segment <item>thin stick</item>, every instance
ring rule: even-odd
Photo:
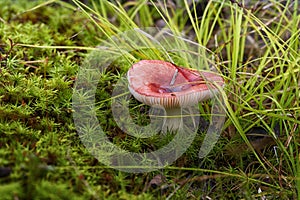
[[[172,79],[170,83],[170,87],[171,86],[175,83],[176,78],[178,74],[178,69],[176,69],[173,75]]]
[[[194,81],[188,82],[177,84],[172,86],[171,84],[172,82],[170,84],[171,87],[169,88],[174,88],[180,86],[194,84],[205,84],[214,85],[214,82],[216,83],[224,83],[221,81],[213,81],[213,82],[204,80],[202,82],[202,80],[200,81]]]

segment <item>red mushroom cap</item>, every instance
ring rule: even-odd
[[[129,83],[129,89],[132,95],[138,100],[150,106],[158,104],[166,108],[179,107],[185,107],[196,104],[201,101],[211,98],[217,90],[213,83],[214,82],[222,86],[224,85],[224,81],[222,77],[212,72],[202,72],[177,66],[171,63],[159,60],[142,60],[132,65],[128,72],[127,76]],[[178,72],[173,85],[170,84],[172,80],[177,70]]]

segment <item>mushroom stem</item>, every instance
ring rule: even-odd
[[[164,117],[164,121],[162,129],[162,130],[165,134],[168,131],[175,131],[181,128],[182,128],[183,125],[182,112],[181,108],[171,108],[167,109],[166,107],[166,116]]]

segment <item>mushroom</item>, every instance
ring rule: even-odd
[[[169,62],[158,60],[141,60],[131,66],[127,73],[128,87],[132,95],[139,101],[147,105],[152,106],[158,105],[163,107],[166,112],[166,116],[164,117],[163,130],[175,131],[181,127],[182,127],[182,122],[181,109],[196,105],[200,102],[211,98],[218,90],[213,84],[217,84],[222,87],[224,85],[224,81],[222,77],[212,72],[200,71],[185,68],[177,66]]]

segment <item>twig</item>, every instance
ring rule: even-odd
[[[176,78],[178,74],[178,69],[176,69],[173,75],[172,79],[170,83],[170,87],[171,86],[175,83]]]

